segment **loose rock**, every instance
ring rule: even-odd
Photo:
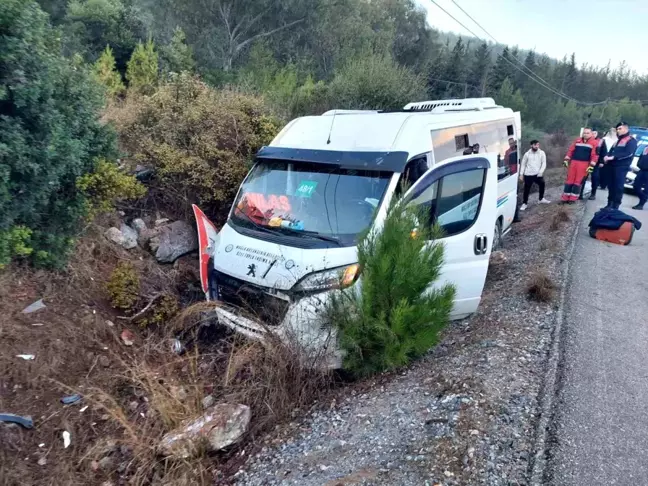
[[[194,456],[205,448],[209,451],[218,451],[239,441],[248,428],[251,416],[251,412],[248,406],[240,404],[219,404],[210,409],[200,417],[186,423],[163,437],[159,445],[159,450],[163,455],[180,459],[186,459]]]
[[[172,263],[180,257],[198,248],[198,240],[194,228],[185,221],[176,221],[159,229],[159,234],[151,239],[149,243],[150,248],[155,254],[157,260],[162,263]]]
[[[127,237],[120,229],[114,227],[110,227],[103,235],[110,241],[116,244],[121,246],[126,249],[131,249],[135,247],[132,244],[132,233],[129,233]]]
[[[126,224],[122,224],[120,230],[124,238],[124,242],[122,245],[124,248],[129,249],[135,248],[138,244],[138,232]]]

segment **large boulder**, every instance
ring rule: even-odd
[[[158,447],[160,453],[167,457],[172,457],[176,459],[186,459],[196,456],[202,451],[215,452],[238,442],[247,430],[250,422],[251,412],[248,406],[240,404],[218,404],[208,410],[199,418],[186,422],[173,431],[166,434],[162,439]]]
[[[172,263],[180,257],[198,249],[198,241],[196,233],[193,226],[184,221],[177,221],[161,227],[156,230],[158,234],[151,238],[148,245],[155,254],[157,260],[161,263]]]

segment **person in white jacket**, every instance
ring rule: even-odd
[[[519,210],[523,211],[527,209],[530,191],[533,184],[537,184],[539,189],[539,202],[543,204],[551,203],[544,197],[545,187],[545,183],[543,177],[547,165],[545,152],[540,149],[540,144],[538,140],[532,140],[530,144],[531,148],[524,155],[521,163],[519,176],[520,180],[524,182],[523,199],[523,203]]]

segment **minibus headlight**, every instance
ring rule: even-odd
[[[300,292],[305,292],[322,291],[332,289],[344,289],[354,284],[359,276],[360,272],[360,268],[359,264],[352,264],[352,265],[330,269],[310,274],[304,277],[301,281],[297,283],[293,290]]]

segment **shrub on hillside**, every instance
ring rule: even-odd
[[[392,58],[376,55],[367,55],[347,65],[336,74],[330,86],[330,98],[335,107],[349,109],[400,109],[409,102],[422,100],[426,98],[426,88],[424,80],[407,68],[399,65]]]
[[[61,56],[57,36],[48,23],[47,16],[34,1],[18,0],[4,0],[0,9],[0,127],[0,264],[5,264],[15,257],[28,258],[37,264],[62,265],[73,244],[85,215],[85,196],[76,186],[76,179],[93,170],[96,158],[114,156],[114,137],[112,131],[100,123],[98,114],[104,104],[101,90],[85,67]],[[22,246],[14,244],[17,228],[21,229]]]
[[[407,364],[430,349],[438,340],[438,334],[448,321],[455,293],[454,286],[448,285],[431,290],[430,286],[438,280],[443,260],[444,250],[442,244],[435,241],[441,232],[427,224],[423,215],[396,203],[391,207],[381,232],[371,232],[361,240],[358,246],[358,260],[362,270],[360,287],[344,291],[330,300],[327,311],[328,319],[337,328],[340,346],[346,352],[344,367],[357,376],[367,375]],[[418,228],[415,234],[413,228]]]
[[[139,299],[140,287],[140,281],[139,276],[135,268],[130,262],[125,261],[119,263],[112,273],[106,286],[110,302],[114,308],[126,311],[132,311]]]
[[[146,188],[134,176],[128,175],[119,170],[116,164],[103,159],[99,159],[94,171],[80,177],[77,182],[77,187],[87,196],[88,212],[89,217],[92,218],[99,214],[109,212],[115,209],[115,204],[120,201],[142,198],[146,193]]]
[[[129,98],[118,108],[110,111],[109,118],[116,123],[124,149],[139,163],[155,167],[158,173],[153,186],[161,202],[165,203],[169,210],[178,213],[191,214],[191,203],[197,203],[212,216],[224,216],[247,170],[253,156],[260,147],[270,142],[280,127],[260,98],[226,90],[214,90],[194,76],[184,73],[173,77],[171,81],[161,85],[155,95],[147,98]]]

